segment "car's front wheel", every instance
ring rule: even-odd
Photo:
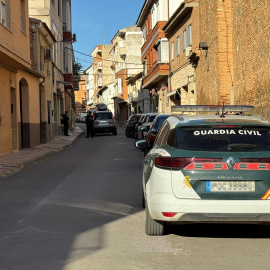
[[[148,235],[154,236],[158,236],[166,234],[165,233],[165,225],[160,223],[159,223],[153,219],[152,218],[150,215],[147,204],[146,205],[146,210],[145,208],[146,214],[145,232]]]

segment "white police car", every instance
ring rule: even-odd
[[[145,230],[147,235],[162,235],[166,232],[167,224],[173,224],[205,222],[261,223],[270,221],[270,124],[258,116],[254,116],[249,112],[254,108],[250,106],[198,106],[174,106],[172,110],[180,112],[167,118],[160,129],[152,148],[143,160],[143,199],[146,209],[146,225]],[[137,148],[142,149],[146,147],[145,140],[140,140],[135,143]],[[205,111],[200,115],[180,113],[187,112]]]

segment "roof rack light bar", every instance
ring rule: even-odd
[[[223,108],[223,110],[225,113],[230,112],[230,113],[237,112],[252,112],[254,108],[254,106],[244,105],[176,105],[171,107],[171,112],[221,112]]]

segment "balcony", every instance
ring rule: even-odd
[[[97,62],[97,70],[102,70],[102,62]]]
[[[169,73],[169,64],[167,63],[161,63],[155,62],[154,65],[153,69],[149,71],[143,80],[143,84],[142,88],[148,88],[155,84],[159,81],[163,79],[165,78],[163,77],[168,77]]]
[[[126,47],[120,47],[119,50],[119,54],[121,58],[125,58],[126,56],[127,51]]]

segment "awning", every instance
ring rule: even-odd
[[[177,90],[173,90],[175,91],[168,92],[167,95],[167,96],[171,96],[175,94],[176,94]]]

